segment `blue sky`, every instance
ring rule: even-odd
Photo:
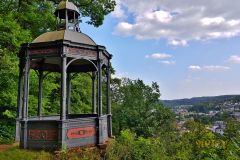
[[[145,83],[149,84],[153,81],[158,82],[162,96],[161,99],[167,99],[188,98],[198,96],[209,96],[229,94],[240,94],[240,49],[239,45],[240,39],[240,9],[240,1],[234,0],[230,3],[226,0],[183,0],[179,1],[173,0],[117,0],[117,6],[114,12],[105,17],[104,23],[101,27],[97,28],[81,23],[81,31],[87,34],[91,37],[99,44],[106,46],[108,50],[113,56],[112,63],[116,71],[116,77],[128,77],[134,79],[142,79]]]

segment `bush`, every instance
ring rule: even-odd
[[[12,124],[11,124],[0,122],[0,144],[4,144],[13,143],[15,138],[14,136],[15,134],[15,126]]]
[[[111,142],[107,149],[107,159],[112,160],[117,160],[121,159],[130,160],[155,160],[162,159],[160,160],[169,159],[165,156],[161,141],[159,138],[149,138],[137,137],[135,133],[133,133],[129,130],[123,130],[120,135],[116,140]]]

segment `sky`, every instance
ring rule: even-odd
[[[211,96],[233,94],[240,94],[240,44],[240,0],[143,0],[117,0],[117,5],[114,12],[106,16],[102,26],[96,28],[86,24],[81,24],[81,31],[89,35],[96,43],[106,46],[107,50],[113,55],[112,64],[116,72],[116,77],[127,77],[133,79],[142,79],[147,85],[156,82],[160,85],[161,99],[175,99],[196,97],[203,96]]]

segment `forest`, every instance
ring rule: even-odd
[[[240,159],[240,122],[228,116],[225,120],[227,124],[224,136],[217,135],[206,129],[204,125],[196,121],[192,120],[186,122],[185,126],[188,131],[182,132],[177,128],[175,114],[160,101],[160,87],[155,81],[150,85],[145,84],[141,79],[119,78],[111,78],[111,92],[113,123],[113,133],[115,137],[110,143],[104,155],[104,159],[116,160],[120,159],[133,160],[193,160],[200,160],[204,159],[213,160],[235,160]],[[13,143],[15,134],[15,122],[17,106],[17,97],[18,67],[19,63],[17,55],[22,43],[30,42],[39,35],[45,32],[55,30],[56,26],[56,20],[53,13],[59,0],[2,0],[0,3],[0,144]],[[102,159],[103,157],[100,153],[93,151],[79,151],[79,154],[72,154],[65,151],[55,154],[42,151],[40,152],[34,152],[22,151],[15,148],[14,149],[0,153],[0,159],[54,159],[58,156],[58,159]],[[77,74],[72,81],[72,95],[71,100],[72,104],[71,108],[73,113],[89,113],[91,110],[91,78],[86,74]],[[81,15],[89,18],[88,24],[97,27],[104,23],[104,17],[114,10],[116,4],[115,0],[72,0],[80,9]],[[56,73],[51,73],[46,78],[43,84],[43,109],[42,111],[44,115],[55,114],[59,114],[60,79],[60,75]],[[38,95],[37,90],[38,80],[35,72],[31,71],[30,79],[29,116],[37,115],[37,103]],[[114,74],[114,68],[112,68],[112,77]],[[103,100],[103,107],[107,103]]]
[[[182,105],[197,105],[207,103],[215,104],[222,103],[226,101],[228,101],[239,102],[240,98],[240,96],[238,95],[222,95],[220,96],[203,97],[197,97],[186,99],[167,100],[163,100],[164,105],[169,106],[167,107],[172,107]]]

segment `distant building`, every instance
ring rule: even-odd
[[[213,133],[216,133],[222,135],[224,134],[224,129],[225,131],[226,126],[224,122],[225,121],[216,121],[213,126],[211,130],[212,130]]]
[[[231,115],[232,117],[239,121],[240,121],[240,112],[233,112]]]
[[[235,113],[236,112],[240,112],[240,105],[237,103],[235,103],[234,108]]]
[[[221,126],[219,126],[215,128],[215,133],[222,135],[224,134],[224,129],[226,129],[221,127]]]

